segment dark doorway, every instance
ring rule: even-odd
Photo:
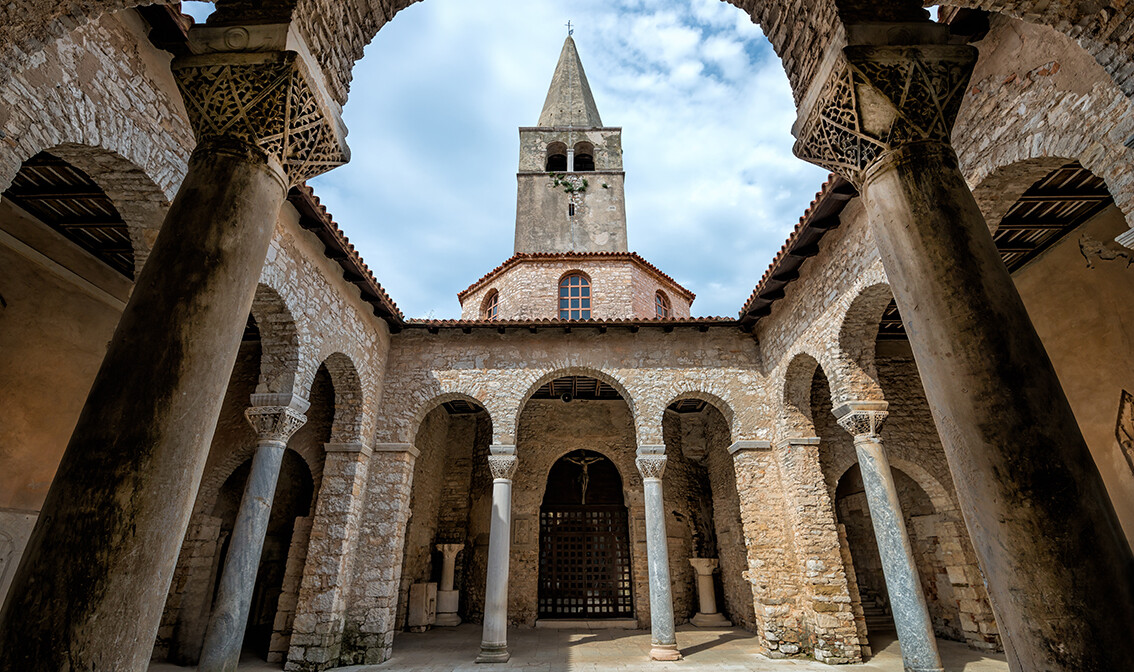
[[[599,453],[578,449],[559,459],[550,471],[540,514],[540,548],[538,602],[540,618],[628,618],[633,616],[632,582],[627,510],[624,504],[621,478],[614,464]]]

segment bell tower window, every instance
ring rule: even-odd
[[[595,169],[594,152],[594,145],[588,142],[580,142],[575,144],[574,149],[574,172],[593,172]]]
[[[568,169],[567,152],[567,148],[565,144],[561,142],[554,142],[549,144],[547,148],[546,172],[566,172]]]
[[[580,273],[572,273],[562,278],[559,284],[559,318],[567,320],[591,319],[591,291],[590,280],[584,275]]]

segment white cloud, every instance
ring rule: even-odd
[[[316,191],[408,316],[456,317],[460,310],[454,294],[512,254],[519,127],[535,124],[570,20],[604,123],[622,126],[630,246],[698,294],[694,313],[735,315],[826,175],[792,157],[790,127],[796,116],[781,64],[747,14],[720,0],[696,0],[676,6],[656,0],[579,0],[570,6],[521,0],[427,0],[403,10],[378,35],[356,67],[346,114],[353,162],[313,181]]]

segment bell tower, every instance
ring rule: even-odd
[[[620,128],[603,126],[573,38],[567,36],[537,126],[519,128],[520,144],[515,241],[515,253],[628,252]]]

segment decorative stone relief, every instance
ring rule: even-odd
[[[641,455],[635,459],[637,467],[641,475],[644,479],[651,478],[659,479],[663,476],[667,460],[664,455]]]
[[[289,406],[254,406],[245,410],[245,417],[256,433],[259,441],[273,441],[286,444],[290,437],[304,425],[307,419],[303,413]]]
[[[488,463],[493,479],[511,479],[518,463],[518,458],[514,455],[488,455]]]
[[[198,142],[208,138],[233,137],[256,145],[280,162],[291,186],[348,162],[349,154],[338,128],[338,115],[320,101],[298,54],[289,50],[267,54],[251,53],[210,54],[174,60],[173,70]]]
[[[842,175],[858,186],[866,169],[886,151],[909,143],[929,141],[948,143],[976,57],[976,49],[966,45],[923,45],[919,46],[847,46],[819,93],[817,101],[806,113],[793,151],[798,157]]]
[[[856,437],[877,437],[881,430],[882,425],[888,416],[888,412],[884,410],[872,409],[851,409],[836,420],[838,424],[849,433]]]

